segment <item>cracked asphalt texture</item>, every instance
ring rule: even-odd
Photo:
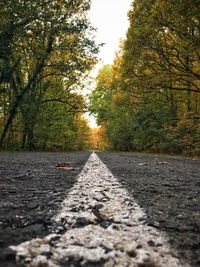
[[[8,245],[16,245],[24,241],[37,237],[42,237],[52,232],[53,227],[51,218],[59,211],[61,204],[76,181],[77,176],[88,159],[90,152],[66,153],[18,153],[1,152],[0,157],[0,259],[0,267],[11,267],[16,266],[14,259],[15,255],[12,251],[8,249]],[[196,161],[183,159],[171,159],[168,157],[145,156],[129,153],[100,152],[98,155],[116,177],[131,194],[139,205],[144,208],[147,214],[149,224],[169,234],[171,246],[178,250],[179,256],[195,267],[200,267],[200,161]],[[71,162],[75,169],[68,171],[62,169],[56,168],[56,164],[62,161],[67,161]]]
[[[76,177],[80,173],[88,158],[91,152],[61,153],[24,153],[16,152],[18,153],[1,152],[0,155],[0,267],[16,266],[14,259],[15,257],[12,251],[7,248],[11,245],[16,245],[24,241],[30,240],[37,237],[41,237],[45,236],[52,231],[53,226],[51,220],[54,215],[60,210],[61,204],[76,181]],[[56,167],[58,162],[71,162],[75,170],[68,171]]]
[[[113,174],[123,185],[129,192],[140,206],[145,209],[147,216],[149,225],[153,226],[168,234],[170,238],[170,245],[178,251],[180,258],[184,259],[193,267],[200,267],[200,161],[196,160],[180,159],[161,156],[148,156],[131,153],[120,153],[104,152],[97,154],[100,158],[107,166]]]

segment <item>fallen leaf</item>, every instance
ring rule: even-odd
[[[62,168],[65,167],[71,167],[71,162],[61,162],[57,164],[56,167]]]

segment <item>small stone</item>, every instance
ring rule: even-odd
[[[100,200],[103,202],[108,202],[110,199],[111,198],[105,197]]]
[[[49,240],[49,244],[52,244],[60,239],[61,236],[60,235],[56,235],[54,236]]]
[[[138,255],[137,254],[135,250],[129,250],[131,251],[127,251],[127,253],[130,257],[134,258]]]
[[[119,230],[119,227],[117,225],[113,224],[112,227],[114,230]]]
[[[142,217],[143,218],[139,218],[138,220],[141,224],[145,224],[146,222],[146,218]]]
[[[61,225],[63,226],[58,226],[55,231],[56,234],[60,233],[66,230],[65,226]]]
[[[76,227],[77,225],[80,226],[84,226],[90,224],[90,223],[87,218],[83,217],[78,217],[76,220]]]
[[[129,217],[130,216],[127,215],[123,216],[123,219],[129,219]]]
[[[95,205],[94,208],[95,209],[100,209],[104,207],[105,206],[101,203],[99,203]]]
[[[70,218],[67,220],[67,224],[72,225],[74,222],[75,221],[71,218]]]
[[[155,246],[155,242],[152,240],[150,240],[147,242],[149,246],[154,247]]]
[[[137,165],[139,166],[144,166],[150,164],[147,162],[142,162]]]
[[[114,222],[110,221],[104,221],[100,223],[100,226],[105,229],[106,229]]]
[[[109,191],[110,189],[111,188],[107,187],[102,190],[104,191]]]
[[[41,253],[41,255],[46,256],[47,259],[50,259],[53,254],[51,251],[45,251]]]
[[[163,164],[167,164],[169,162],[165,161],[161,161],[157,163],[160,165]]]

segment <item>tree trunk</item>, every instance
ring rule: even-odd
[[[32,127],[28,129],[27,136],[27,149],[30,151],[35,150],[35,140],[34,131],[34,127]]]
[[[22,136],[21,149],[24,150],[26,146],[27,135],[26,132],[26,127],[23,128]]]
[[[31,88],[33,89],[37,85],[37,81],[42,70],[43,70],[45,62],[52,50],[53,40],[53,36],[50,36],[48,41],[48,45],[47,47],[45,56],[42,59],[36,66],[34,71],[27,84],[16,97],[15,102],[14,102],[7,120],[2,133],[0,140],[0,148],[3,144],[3,142],[5,138],[9,128],[13,121],[13,120],[17,113],[17,110],[23,100],[24,96],[29,92]]]

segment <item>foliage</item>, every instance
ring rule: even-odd
[[[200,154],[200,78],[199,74],[200,66],[200,45],[199,41],[200,31],[200,17],[198,1],[193,1],[135,0],[129,13],[130,24],[125,42],[120,44],[120,49],[112,66],[103,67],[97,77],[97,85],[91,96],[91,108],[97,115],[98,123],[106,125],[106,132],[113,149],[124,150],[148,150],[160,152]]]
[[[57,118],[62,118],[60,122],[54,122],[54,130],[59,128],[58,133],[51,134],[51,142],[59,143],[56,139],[59,135],[63,146],[65,137],[73,139],[74,132],[69,134],[62,137],[61,131],[67,132],[66,125],[76,124],[76,112],[84,111],[84,100],[75,93],[75,88],[81,88],[82,81],[85,77],[96,61],[95,55],[98,50],[91,36],[93,30],[87,19],[87,12],[90,6],[90,1],[86,0],[55,0],[51,1],[47,0],[43,1],[38,0],[26,1],[13,1],[8,0],[0,2],[0,11],[2,15],[2,19],[0,23],[0,106],[1,116],[0,120],[1,126],[1,133],[0,143],[5,147],[13,142],[10,133],[16,122],[21,127],[16,129],[18,138],[18,148],[21,141],[21,148],[33,149],[44,142],[39,139],[38,133],[43,131],[48,131],[48,115],[47,121],[43,121],[47,112],[53,112]],[[68,116],[67,112],[74,112],[74,114]]]
[[[99,128],[93,128],[91,129],[90,138],[90,147],[94,150],[106,150],[110,149],[110,145],[106,134],[106,125],[101,125],[101,127]]]

